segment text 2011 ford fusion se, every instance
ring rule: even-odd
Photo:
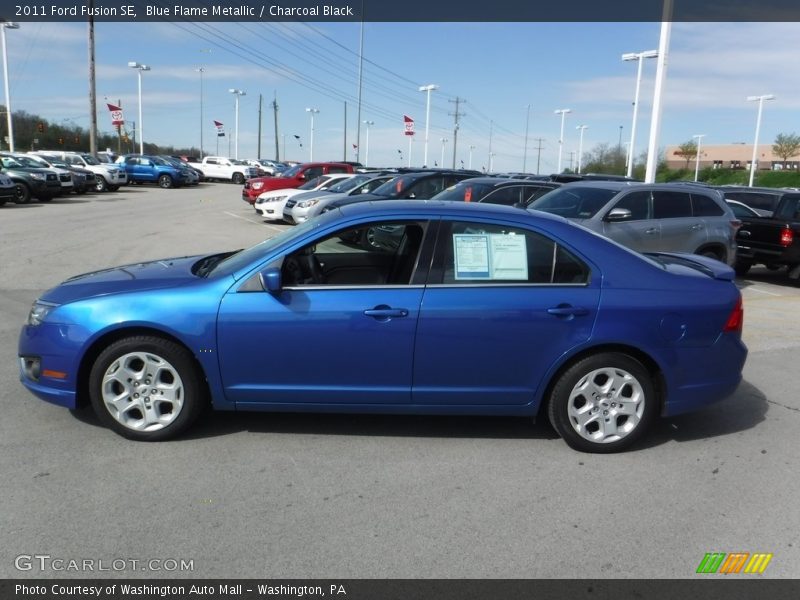
[[[220,410],[546,416],[558,433],[576,450],[611,453],[631,446],[659,415],[674,415],[695,410],[729,396],[739,384],[747,351],[741,339],[743,308],[731,268],[710,258],[685,254],[640,255],[561,218],[510,207],[430,201],[362,203],[333,211],[243,251],[134,264],[77,276],[44,293],[33,306],[19,338],[21,381],[37,397],[70,408],[90,402],[104,424],[133,440],[165,440],[187,429],[207,403]],[[397,243],[375,247],[352,244],[359,231],[390,228]],[[307,367],[310,348],[315,356],[313,368]]]

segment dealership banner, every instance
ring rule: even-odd
[[[223,123],[216,120],[213,121],[213,122],[217,131],[217,136],[219,137],[223,137],[225,136]]]
[[[414,120],[407,115],[403,115],[404,125],[404,134],[407,136],[412,136],[415,134],[414,127]]]
[[[108,110],[110,111],[112,126],[120,126],[124,124],[124,118],[122,108],[113,104],[107,103]]]

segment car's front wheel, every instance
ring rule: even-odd
[[[108,188],[108,184],[106,180],[101,176],[97,176],[95,183],[95,188],[97,192],[105,192]]]
[[[173,184],[172,178],[166,174],[162,174],[158,179],[158,183],[159,187],[165,189],[172,188]]]
[[[106,348],[96,359],[89,376],[90,399],[98,418],[110,428],[127,438],[140,441],[159,441],[175,437],[191,425],[206,404],[206,389],[192,355],[183,347],[169,340],[152,336],[134,336],[117,341]]]
[[[640,362],[628,355],[620,353],[602,353],[576,362],[561,375],[553,388],[548,404],[548,417],[554,428],[570,447],[583,452],[606,453],[616,452],[627,448],[638,440],[656,417],[659,404],[652,376]]]
[[[20,204],[25,204],[30,202],[32,196],[30,188],[26,184],[20,183],[15,183],[15,203]]]

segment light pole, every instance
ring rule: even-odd
[[[758,139],[759,138],[761,119],[762,115],[763,103],[766,100],[773,100],[776,96],[769,94],[765,95],[755,96],[749,96],[745,99],[748,101],[758,101],[758,108],[754,143],[751,163],[751,167],[749,179],[749,187],[753,186],[756,167]]]
[[[701,139],[707,134],[697,134],[692,136],[697,140],[697,146],[696,150],[697,152],[696,157],[696,161],[694,179],[695,182],[698,181],[700,158]]]
[[[7,55],[6,38],[6,29],[19,29],[19,24],[12,22],[3,22],[0,28],[0,35],[2,35],[2,45],[3,65],[4,73],[5,101],[7,117],[9,151],[14,153],[14,140],[13,129],[12,112],[10,100],[10,90]]]
[[[469,165],[468,167],[471,171],[472,167],[472,160],[473,152],[476,148],[476,146],[474,145],[470,145],[469,148]]]
[[[196,69],[200,76],[200,159],[202,160],[204,153],[203,131],[204,127],[203,97],[203,74],[205,70],[202,66]]]
[[[144,155],[143,146],[144,142],[143,133],[142,102],[142,72],[151,70],[149,66],[133,61],[128,62],[128,66],[137,70],[138,80],[138,131],[139,137],[140,155]]]
[[[644,59],[658,57],[658,50],[650,50],[637,53],[627,53],[622,55],[622,61],[637,61],[637,75],[634,100],[633,105],[633,112],[630,142],[627,155],[627,168],[626,175],[631,178],[633,167],[633,156],[635,141],[639,100],[643,63]]]
[[[245,91],[233,88],[229,88],[229,93],[235,94],[235,134],[234,157],[238,161],[239,139],[239,101],[240,97],[246,95]]]
[[[427,167],[428,155],[429,130],[430,108],[430,96],[431,91],[438,89],[438,86],[434,84],[429,84],[427,85],[418,87],[420,92],[426,92],[426,114],[425,137],[424,158],[423,163],[423,167]]]
[[[575,128],[580,131],[579,142],[579,146],[577,164],[577,173],[580,174],[582,167],[582,155],[583,141],[584,131],[589,127],[586,125],[580,125]]]
[[[531,105],[528,103],[526,111],[526,121],[524,141],[523,156],[523,160],[522,173],[526,172],[527,153],[528,145],[529,119]]]
[[[443,167],[444,161],[444,155],[446,143],[448,142],[448,139],[447,139],[443,137],[440,141],[441,141],[442,146],[441,151],[441,156],[440,167]]]
[[[313,154],[314,132],[314,115],[320,112],[317,108],[305,108],[306,112],[310,113],[310,153],[309,162],[313,162]]]
[[[366,126],[366,138],[365,157],[365,161],[364,165],[368,167],[369,161],[369,138],[370,126],[375,124],[374,121],[364,120],[363,122]]]
[[[558,109],[553,112],[557,115],[561,114],[561,126],[560,130],[558,155],[557,168],[557,173],[561,173],[562,158],[563,144],[564,132],[565,118],[566,114],[570,113],[572,109]]]

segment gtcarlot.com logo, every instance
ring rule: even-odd
[[[765,570],[772,559],[773,553],[749,553],[745,552],[727,553],[716,552],[714,553],[706,553],[697,568],[696,572],[702,574],[762,574]]]
[[[141,559],[133,558],[77,558],[55,557],[45,554],[22,554],[15,557],[14,564],[15,568],[20,571],[90,572],[127,571],[151,571],[155,572],[164,571],[194,571],[194,559],[154,558]]]

